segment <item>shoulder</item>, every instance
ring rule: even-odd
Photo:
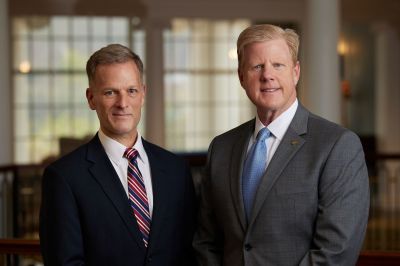
[[[217,136],[213,139],[213,143],[224,143],[235,142],[241,137],[246,136],[250,134],[254,131],[255,119],[252,119],[232,129]]]
[[[142,139],[144,148],[148,157],[150,161],[156,160],[161,163],[165,165],[180,165],[185,164],[185,163],[184,159],[180,156],[157,145]]]
[[[97,146],[101,150],[102,148],[100,143],[95,137],[89,142],[78,147],[74,150],[58,159],[50,164],[46,167],[45,172],[62,173],[75,173],[83,170],[85,165],[90,165],[90,164],[87,158],[88,151],[90,146]]]
[[[309,113],[307,133],[305,138],[315,143],[319,143],[320,145],[324,145],[340,147],[344,149],[353,149],[357,147],[362,149],[360,139],[357,134],[349,129],[321,117],[317,115]]]
[[[310,113],[309,118],[309,130],[312,131],[322,134],[326,136],[333,135],[338,135],[347,134],[355,136],[357,135],[349,129],[342,126],[336,123],[330,121],[326,119],[312,113]]]

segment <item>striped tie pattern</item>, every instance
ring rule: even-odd
[[[124,155],[129,161],[128,168],[128,182],[129,200],[138,224],[140,230],[142,234],[144,243],[147,248],[149,238],[150,226],[151,221],[147,196],[143,179],[141,172],[140,172],[137,164],[138,150],[131,148],[126,148]]]

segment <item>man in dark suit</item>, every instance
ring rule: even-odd
[[[191,245],[194,229],[194,191],[190,172],[183,160],[165,150],[142,139],[137,127],[140,120],[146,89],[143,83],[143,64],[139,57],[126,47],[114,44],[103,48],[94,53],[88,61],[86,67],[89,83],[86,95],[90,108],[96,111],[100,122],[100,129],[91,141],[47,167],[43,175],[42,194],[42,203],[40,217],[40,230],[41,248],[45,265],[53,266],[62,265],[124,266],[155,265],[163,266],[192,265],[192,250]]]
[[[310,113],[297,100],[296,87],[300,74],[300,66],[297,58],[299,42],[298,35],[292,30],[270,25],[255,25],[246,29],[240,34],[237,44],[239,65],[238,72],[241,85],[256,108],[256,118],[215,138],[209,148],[206,172],[201,189],[199,224],[194,240],[194,246],[200,266],[241,266],[348,265],[355,265],[362,244],[367,225],[369,205],[369,184],[363,151],[358,137],[349,130]]]

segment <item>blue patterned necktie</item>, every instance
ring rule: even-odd
[[[253,205],[254,199],[258,186],[263,175],[265,171],[266,162],[267,148],[265,144],[265,140],[270,136],[270,131],[265,127],[259,131],[257,135],[256,140],[251,147],[249,151],[246,159],[244,165],[242,176],[242,189],[244,206],[246,214],[247,219],[249,219]]]

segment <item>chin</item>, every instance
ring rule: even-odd
[[[255,106],[258,106],[262,108],[263,109],[273,111],[280,108],[281,104],[278,101],[270,99],[268,99],[266,100],[261,101]]]

